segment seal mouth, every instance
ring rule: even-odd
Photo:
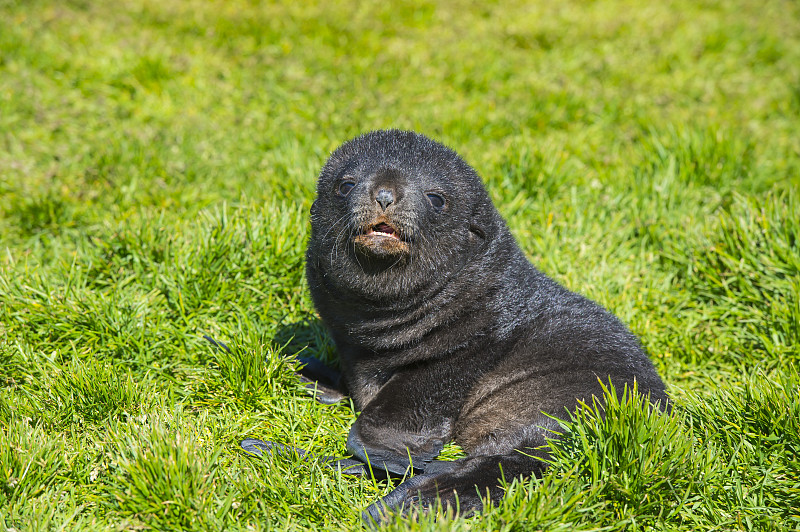
[[[381,222],[370,227],[365,233],[367,237],[392,238],[400,241],[399,235],[395,228],[385,222]]]
[[[354,241],[356,251],[366,256],[381,259],[396,261],[398,257],[402,257],[410,252],[410,244],[403,239],[400,231],[383,217],[382,217],[364,226],[359,234],[355,236]]]

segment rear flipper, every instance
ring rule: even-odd
[[[248,438],[240,442],[241,448],[250,454],[261,457],[266,453],[287,457],[296,454],[305,460],[318,460],[327,466],[333,469],[340,469],[343,474],[354,476],[369,476],[378,479],[384,479],[388,478],[387,472],[377,468],[370,468],[367,464],[355,459],[345,459],[328,456],[316,456],[302,449],[281,444],[252,438]]]
[[[547,459],[547,452],[539,450],[527,450],[524,454],[517,450],[505,455],[467,457],[463,459],[451,462],[434,461],[430,463],[423,474],[415,476],[401,484],[386,496],[372,504],[363,512],[362,517],[366,524],[372,526],[389,522],[391,514],[405,515],[414,510],[423,511],[434,506],[439,499],[443,508],[449,507],[460,515],[468,515],[481,511],[485,501],[497,502],[504,496],[504,490],[500,487],[501,479],[505,478],[509,482],[518,477],[542,476],[547,466],[543,459]]]
[[[340,373],[314,357],[298,357],[297,361],[305,365],[299,369],[298,375],[305,388],[313,393],[317,401],[324,404],[334,404],[347,398],[340,387]]]

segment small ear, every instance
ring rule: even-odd
[[[480,227],[474,224],[470,224],[469,228],[470,236],[469,235],[470,244],[476,252],[477,251],[484,250],[488,244],[487,235],[485,231]]]
[[[486,234],[484,230],[476,225],[472,224],[470,224],[469,229],[473,236],[477,237],[481,240],[485,241],[486,237]]]
[[[310,208],[310,213],[311,215],[315,215],[317,212],[317,200],[314,200]]]
[[[471,240],[478,245],[485,245],[496,237],[498,232],[502,226],[502,222],[488,197],[483,201],[475,201],[469,222],[469,229],[471,236]]]

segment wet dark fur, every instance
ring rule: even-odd
[[[307,253],[307,274],[315,306],[334,339],[341,361],[341,383],[361,413],[351,429],[347,448],[356,458],[393,473],[403,474],[412,463],[417,474],[366,510],[369,517],[381,520],[384,509],[431,505],[438,498],[455,506],[456,493],[462,512],[482,508],[479,493],[497,500],[503,495],[498,482],[502,472],[506,479],[541,474],[546,451],[533,449],[545,445],[557,424],[549,416],[566,417],[580,402],[602,397],[601,382],[612,382],[617,388],[637,382],[639,391],[663,407],[667,402],[663,383],[634,335],[615,317],[595,303],[558,285],[538,270],[526,259],[491,201],[477,173],[453,151],[415,132],[375,131],[349,141],[335,151],[322,169],[311,219],[312,231]],[[454,440],[466,451],[469,457],[453,462],[434,461],[445,443]],[[394,227],[401,240],[364,236],[380,220]],[[384,208],[375,198],[381,189],[394,200]],[[437,209],[426,195],[434,192],[447,202]],[[344,180],[355,184],[346,196],[339,191]]]

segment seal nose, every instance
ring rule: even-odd
[[[376,200],[381,206],[384,212],[388,206],[394,202],[394,197],[392,191],[385,189],[380,189],[376,196]]]

